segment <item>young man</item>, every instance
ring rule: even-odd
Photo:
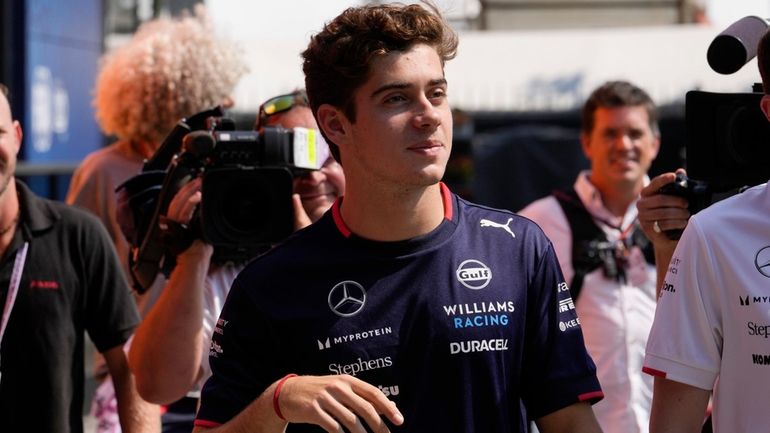
[[[624,81],[610,81],[595,89],[584,104],[581,140],[584,153],[590,161],[591,169],[580,173],[572,190],[559,192],[531,204],[519,213],[537,222],[553,243],[564,275],[570,286],[575,308],[580,318],[588,351],[596,364],[605,399],[593,407],[604,433],[647,433],[652,394],[652,380],[640,373],[645,347],[655,310],[655,270],[652,245],[644,235],[637,221],[636,202],[647,179],[647,171],[658,152],[659,142],[656,108],[650,97],[639,87]]]
[[[644,364],[644,371],[655,376],[654,394],[650,426],[651,433],[678,432],[676,433],[700,432],[710,394],[713,390],[713,431],[717,433],[767,431],[770,420],[770,385],[768,339],[770,324],[770,303],[767,296],[770,278],[770,189],[765,183],[712,205],[692,217],[677,245],[662,287]],[[761,101],[761,109],[770,120],[770,35],[766,33],[758,45],[758,62],[765,94]]]
[[[527,432],[527,418],[536,419],[542,432],[600,432],[588,402],[602,398],[594,367],[585,350],[575,311],[559,312],[559,303],[570,299],[549,242],[535,225],[510,213],[484,208],[459,199],[440,182],[451,150],[452,121],[443,66],[456,52],[457,38],[438,15],[418,5],[384,5],[349,8],[313,37],[303,56],[308,96],[319,125],[346,174],[346,194],[318,221],[250,264],[236,279],[214,333],[210,358],[213,375],[204,387],[196,431],[314,431],[387,432],[391,428],[409,432]]]
[[[120,422],[124,432],[147,432],[157,430],[159,424],[139,416],[138,399],[123,348],[138,321],[138,315],[113,247],[106,232],[97,219],[84,211],[35,196],[24,184],[13,177],[22,138],[22,127],[12,116],[5,87],[0,84],[0,258],[0,302],[3,306],[0,331],[0,418],[4,431],[57,432],[81,432],[84,395],[84,330],[88,332],[97,349],[103,354],[117,393]]]

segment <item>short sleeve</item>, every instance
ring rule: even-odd
[[[234,283],[215,326],[212,336],[209,353],[209,363],[212,375],[206,382],[201,393],[201,405],[196,418],[196,425],[211,426],[222,424],[233,418],[261,395],[263,391],[279,377],[275,363],[275,357],[270,357],[271,349],[276,346],[271,343],[271,332],[265,320],[260,316],[242,281],[239,277]]]
[[[139,322],[138,312],[127,282],[121,268],[114,248],[104,228],[91,215],[84,215],[83,233],[79,240],[77,251],[71,251],[72,257],[79,256],[83,264],[83,275],[86,293],[86,328],[97,349],[102,352],[126,342]]]
[[[582,401],[598,402],[603,396],[596,374],[596,367],[586,350],[580,325],[568,287],[564,280],[553,249],[549,244],[534,273],[529,292],[526,346],[524,350],[524,370],[522,375],[524,382],[524,401],[528,411],[533,418],[538,418],[575,403]]]
[[[551,241],[563,274],[566,280],[571,281],[574,275],[572,260],[572,235],[569,223],[563,211],[556,198],[552,195],[536,201],[529,205],[518,213],[518,214],[534,221]]]
[[[720,368],[722,345],[721,315],[716,294],[718,287],[712,270],[719,266],[711,259],[706,241],[696,218],[691,220],[677,245],[659,296],[655,317],[647,345],[644,369],[647,373],[707,390],[712,389]]]

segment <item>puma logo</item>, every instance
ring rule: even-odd
[[[507,222],[503,224],[495,222],[485,219],[481,219],[480,222],[481,227],[494,227],[503,229],[507,232],[514,238],[516,237],[512,230],[510,229],[509,224],[512,222],[513,218],[509,218]]]

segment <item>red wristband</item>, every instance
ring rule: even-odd
[[[283,420],[286,421],[281,411],[279,404],[279,399],[281,390],[284,384],[289,378],[296,377],[296,374],[290,373],[292,374],[288,374],[278,381],[273,396],[273,404],[274,410],[278,417]]]

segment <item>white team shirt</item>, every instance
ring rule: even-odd
[[[770,189],[765,185],[760,185],[714,205],[691,218],[672,258],[660,296],[654,323],[649,339],[644,367],[648,373],[707,390],[714,389],[713,423],[715,433],[732,433],[768,431],[770,424],[770,274]]]

